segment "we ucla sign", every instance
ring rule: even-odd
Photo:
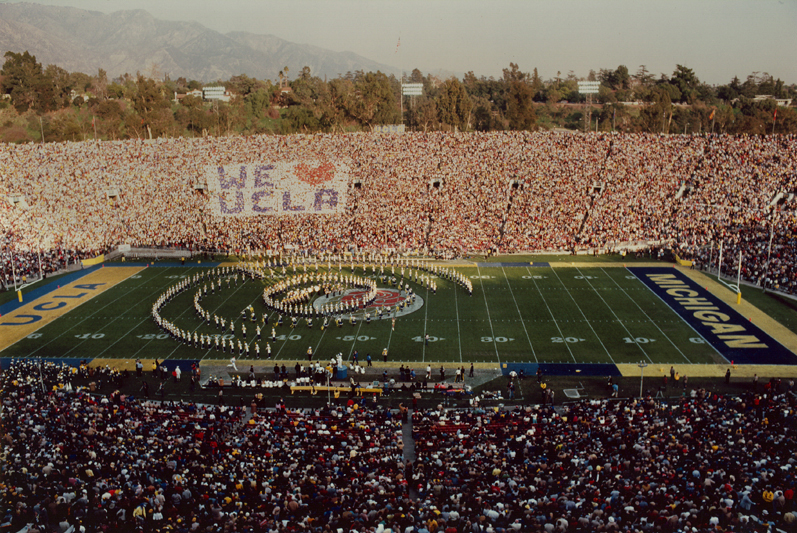
[[[211,211],[218,216],[247,217],[261,215],[276,215],[331,214],[342,212],[346,204],[349,180],[349,168],[346,164],[315,160],[306,161],[239,164],[206,167],[206,177],[210,200]]]

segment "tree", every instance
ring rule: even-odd
[[[317,131],[321,128],[321,124],[309,109],[301,106],[292,106],[287,109],[285,113],[285,125],[289,126],[284,133],[300,132],[304,133]]]
[[[670,84],[678,88],[680,94],[680,98],[673,98],[674,101],[693,103],[696,99],[698,88],[700,82],[693,70],[682,65],[678,64],[670,80]]]
[[[10,95],[12,103],[19,113],[32,109],[38,111],[46,111],[53,108],[52,95],[52,85],[47,82],[41,64],[37,62],[35,57],[26,51],[20,54],[9,51],[4,55],[5,62],[0,73],[3,77],[2,82],[2,93]]]
[[[389,79],[382,71],[364,73],[360,70],[355,75],[355,81],[352,87],[353,91],[348,94],[344,105],[347,113],[363,125],[372,129],[374,124],[394,124],[400,122],[400,113],[397,100],[393,93]]]
[[[441,123],[447,124],[452,126],[456,129],[465,129],[469,126],[470,115],[472,104],[463,86],[457,79],[452,77],[444,82],[437,99],[438,115]]]
[[[413,126],[422,128],[425,133],[436,124],[438,115],[437,106],[434,100],[425,98],[418,104],[413,113]]]
[[[650,74],[645,65],[640,65],[638,71],[633,77],[637,83],[644,87],[648,86],[652,84],[654,80],[654,75]]]
[[[79,81],[85,81],[89,77],[81,73],[75,73],[71,74],[64,69],[55,65],[49,65],[43,70],[44,78],[41,90],[45,90],[46,94],[40,94],[39,98],[48,100],[46,103],[42,101],[42,109],[53,110],[62,108],[68,106],[72,100],[71,95],[72,88],[83,89]]]
[[[507,97],[506,118],[509,123],[509,128],[513,130],[531,130],[536,129],[536,116],[533,102],[534,96],[534,92],[529,82],[531,76],[520,72],[516,64],[510,63],[511,71],[504,70],[504,78],[508,80]]]
[[[136,93],[133,99],[134,108],[140,117],[150,139],[153,139],[153,130],[156,130],[156,136],[165,131],[173,120],[170,110],[170,102],[162,93],[160,86],[153,80],[139,75],[136,85]]]
[[[644,107],[640,110],[640,126],[643,131],[655,133],[660,133],[665,131],[667,122],[667,116],[672,114],[672,106],[669,92],[667,88],[670,84],[663,83],[651,90],[651,104]]]
[[[231,77],[227,85],[231,89],[236,93],[244,97],[259,90],[267,88],[270,84],[256,79],[257,78],[251,78],[245,74]]]
[[[510,69],[503,68],[503,77],[504,81],[508,83],[512,81],[521,81],[526,82],[529,78],[529,74],[521,72],[517,64],[510,62]]]
[[[107,98],[108,92],[108,83],[107,74],[105,70],[99,67],[97,76],[93,79],[92,84],[95,95],[99,98],[103,99]]]
[[[729,84],[720,86],[717,89],[717,97],[722,100],[729,102],[739,97],[741,90],[741,83],[738,77],[735,76]]]
[[[628,68],[624,65],[620,65],[615,71],[616,87],[614,88],[620,90],[629,88],[631,78],[629,74]]]

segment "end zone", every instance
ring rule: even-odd
[[[18,305],[11,311],[0,316],[0,352],[101,293],[141,271],[143,267],[116,267],[114,268],[99,268],[72,280],[59,280],[48,285],[49,290],[36,293],[30,292],[22,297],[34,297],[32,301]],[[65,284],[59,284],[63,281],[69,281]]]
[[[735,309],[679,270],[672,267],[630,267],[629,270],[691,327],[729,363],[744,365],[797,365],[797,355],[760,328],[750,320],[744,317]]]

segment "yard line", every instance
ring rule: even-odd
[[[526,267],[529,274],[534,284],[537,291],[545,304],[548,311],[559,333],[561,338],[564,339],[565,337],[557,321],[545,299],[542,292],[539,288],[537,283],[533,276],[529,267]],[[569,343],[565,342],[565,346],[573,359],[573,361],[577,363],[576,359],[572,352]]]
[[[614,317],[616,321],[620,324],[629,336],[631,338],[635,339],[634,335],[631,333],[625,325],[619,318],[612,307],[607,303],[598,290],[597,291],[589,280],[587,276],[584,276],[581,272],[579,268],[576,268],[579,274],[588,284],[593,291],[601,300],[604,304],[610,311]],[[654,363],[641,344],[635,341],[635,343],[640,350],[647,359],[652,363]]]
[[[425,357],[425,347],[426,345],[425,338],[427,330],[428,306],[429,306],[429,290],[427,287],[426,292],[426,297],[424,307],[424,320],[423,322],[424,326],[423,330],[422,353],[422,362],[426,362]],[[391,338],[392,336],[392,329],[391,331]]]
[[[477,263],[477,271],[479,278],[485,303],[485,306],[488,318],[488,322],[490,326],[492,338],[496,353],[497,361],[500,369],[500,358],[497,347],[497,344],[492,323],[490,316],[489,308],[486,297],[486,292],[484,289],[484,284],[483,280],[481,276],[480,269]]]
[[[520,317],[523,328],[526,335],[532,351],[532,353],[535,359],[535,362],[539,362],[536,356],[536,353],[534,349],[524,321],[516,299],[510,283],[506,273],[505,269],[502,265],[502,270],[517,310]]]
[[[99,313],[122,298],[143,287],[150,280],[145,280],[139,285],[132,288],[94,312],[90,314],[71,327],[55,337],[50,341],[36,348],[30,355],[34,354],[41,349],[73,330],[84,322],[94,317]],[[83,344],[85,341],[78,343],[78,344],[64,354],[69,353]],[[165,271],[158,275],[162,275],[173,267],[168,267],[163,269]],[[140,303],[143,299],[136,303]]]
[[[687,356],[680,349],[658,325],[655,321],[652,320],[649,316],[641,307],[626,291],[619,283],[607,273],[603,267],[601,267],[601,271],[603,271],[622,291],[636,306],[650,322],[652,322],[654,325],[660,332],[685,359],[687,363],[691,364],[691,362]]]
[[[354,350],[354,346],[356,345],[359,334],[362,326],[363,320],[360,320],[359,323],[355,337],[350,348],[350,351],[347,357],[347,363],[349,360]]]
[[[459,350],[460,358],[460,363],[464,362],[462,356],[461,337],[459,321],[458,304],[457,291],[457,287],[455,283],[454,288],[455,305],[456,317],[456,321],[458,333],[457,339],[458,339]]]
[[[318,353],[318,349],[329,327],[325,328],[314,349],[313,352],[314,355]]]
[[[567,293],[582,315],[582,316],[605,351],[613,363],[616,363],[608,350],[605,346],[600,338],[595,331],[590,322],[586,317],[583,311],[574,298],[569,290],[558,275],[554,267],[552,270],[554,274],[565,289]]]

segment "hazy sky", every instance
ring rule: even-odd
[[[293,42],[310,44],[337,51],[349,51],[408,71],[416,67],[425,72],[442,70],[459,73],[473,70],[477,75],[496,76],[513,61],[526,73],[536,68],[545,80],[572,71],[578,76],[586,76],[590,69],[614,68],[623,63],[634,74],[643,63],[654,74],[671,74],[678,63],[694,69],[701,80],[714,84],[727,83],[735,74],[742,79],[754,71],[767,72],[789,83],[797,83],[797,0],[373,0],[32,0],[42,4],[63,5],[105,12],[142,8],[158,18],[170,20],[193,20],[220,32],[239,30],[274,35]]]

